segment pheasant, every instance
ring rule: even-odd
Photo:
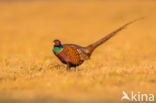
[[[124,25],[112,32],[96,42],[87,46],[88,47],[82,47],[78,45],[72,44],[61,44],[61,41],[59,40],[54,40],[54,47],[52,51],[53,51],[55,55],[59,58],[62,63],[67,64],[67,70],[70,70],[72,66],[73,67],[76,67],[80,65],[86,60],[90,59],[90,57],[95,49],[99,46],[104,43],[111,38],[120,31],[124,29],[129,25],[141,19],[142,19],[144,18],[141,18],[134,20]]]

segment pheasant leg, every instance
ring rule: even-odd
[[[71,64],[69,63],[67,63],[67,68],[66,68],[68,71],[71,70]]]

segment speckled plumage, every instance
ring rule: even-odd
[[[81,47],[74,45],[70,44],[66,44],[64,45],[63,46],[63,50],[59,53],[55,53],[55,54],[62,62],[63,63],[65,64],[70,63],[72,67],[73,66],[77,66],[83,63],[86,58],[83,57],[83,54],[84,53],[86,53],[83,51],[82,50]],[[80,52],[84,52],[82,53]]]
[[[54,45],[55,43],[53,50],[54,54],[60,59],[62,63],[67,64],[67,69],[70,69],[70,67],[75,67],[81,65],[84,61],[89,59],[93,51],[99,46],[104,43],[120,31],[124,29],[129,25],[143,18],[139,18],[124,25],[119,28],[111,33],[107,35],[101,39],[94,43],[89,45],[90,46],[84,47],[83,47],[73,44],[64,44],[63,46],[59,40],[54,40]]]

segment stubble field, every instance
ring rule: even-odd
[[[54,102],[59,103],[71,102],[98,103],[102,102],[107,103],[119,103],[122,96],[122,91],[126,91],[129,95],[133,90],[136,94],[139,90],[142,93],[151,93],[156,94],[156,18],[156,2],[151,0],[152,1],[91,1],[93,2],[85,1],[75,2],[69,1],[55,2],[0,2],[0,103],[41,103],[45,102],[49,103]],[[146,18],[131,25],[123,31],[122,31],[106,43],[95,50],[90,60],[87,61],[79,67],[78,66],[79,71],[75,71],[67,72],[64,65],[56,58],[52,52],[53,44],[52,45],[54,39],[60,39],[64,43],[71,43],[86,46],[92,43],[126,23],[132,20],[146,15]]]

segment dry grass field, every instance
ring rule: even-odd
[[[140,1],[142,0],[134,1],[129,0],[117,1],[112,1],[65,1],[59,2],[55,1],[37,2],[0,2],[0,103],[73,103],[71,102],[80,103],[115,103],[120,102],[123,90],[129,93],[132,91],[136,92],[140,91],[142,93],[151,93],[156,94],[156,1],[148,0]],[[54,39],[60,39],[64,43],[69,43],[78,44],[82,46],[86,46],[92,43],[126,23],[132,20],[146,15],[146,19],[137,22],[131,25],[103,45],[96,49],[91,58],[79,67],[78,66],[79,71],[75,71],[67,72],[64,65],[56,58],[52,52],[53,45],[52,43]]]

